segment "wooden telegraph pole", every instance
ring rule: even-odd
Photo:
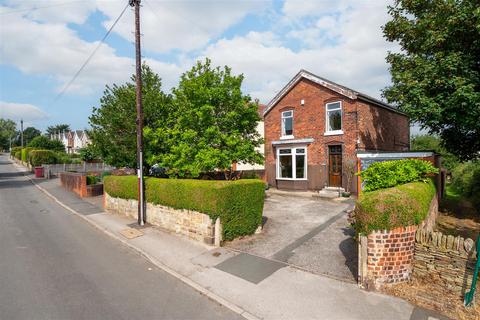
[[[144,190],[143,167],[143,119],[142,94],[141,60],[140,29],[140,4],[141,0],[129,0],[129,5],[134,7],[135,17],[135,43],[136,65],[136,109],[137,115],[136,119],[137,133],[137,164],[138,186],[138,224],[141,226],[145,225],[146,219],[144,201]]]

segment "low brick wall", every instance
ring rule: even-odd
[[[453,293],[459,296],[465,295],[465,290],[469,290],[473,275],[476,259],[476,255],[475,242],[469,238],[465,239],[459,236],[445,235],[439,232],[434,232],[422,229],[420,229],[416,232],[415,241],[415,251],[413,263],[413,277],[420,279],[429,279],[432,286],[437,292],[432,292],[432,296],[440,296],[445,293]]]
[[[418,226],[409,226],[407,227],[402,227],[391,230],[377,231],[372,233],[367,236],[367,245],[368,249],[367,268],[369,277],[376,289],[386,284],[401,282],[409,280],[412,272],[412,263],[414,254],[415,234]]]
[[[186,236],[191,239],[210,245],[214,245],[214,240],[218,246],[219,243],[218,237],[222,230],[217,230],[217,242],[215,239],[215,222],[206,214],[190,210],[179,210],[164,206],[147,203],[146,210],[147,222],[151,224],[176,233]],[[113,197],[104,192],[104,208],[109,212],[120,214],[137,219],[138,210],[138,201],[131,199],[127,200]],[[217,224],[217,229],[221,228]]]
[[[407,281],[410,279],[413,272],[413,265],[415,246],[415,238],[418,227],[431,232],[435,224],[438,213],[438,196],[433,197],[427,217],[419,226],[414,225],[410,226],[396,228],[392,230],[378,230],[371,233],[367,236],[359,236],[358,282],[361,287],[372,289],[378,289],[387,284],[392,284]]]
[[[60,181],[62,186],[68,190],[77,193],[81,197],[89,197],[101,195],[103,194],[103,184],[87,185],[87,173],[61,172],[60,175]]]

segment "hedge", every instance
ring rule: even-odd
[[[145,181],[145,196],[147,202],[167,206],[172,208],[193,210],[207,214],[215,221],[219,216],[223,226],[223,240],[231,240],[237,237],[254,233],[257,228],[262,222],[264,198],[264,181],[254,179],[231,181],[179,179],[167,179],[148,177]],[[138,189],[136,176],[105,176],[104,181],[104,189],[110,196],[126,199],[138,199],[137,195]]]
[[[463,163],[459,165],[453,170],[452,175],[452,184],[454,188],[466,198],[470,200],[475,207],[480,207],[480,161],[478,160],[476,161],[471,161]]]
[[[56,163],[57,158],[56,157],[56,153],[50,150],[33,150],[29,152],[30,163],[31,165],[35,167],[35,166],[39,166],[43,164],[52,164]]]
[[[427,217],[431,202],[436,192],[434,183],[430,178],[425,182],[413,182],[386,189],[378,190],[361,194],[361,198],[357,201],[354,212],[354,226],[357,232],[363,234],[367,234],[375,230],[390,230],[400,226],[418,225]]]
[[[398,160],[375,162],[369,166],[366,170],[361,171],[358,175],[362,178],[363,186],[363,191],[372,191],[384,188],[394,187],[394,186],[416,181],[426,181],[430,175],[438,173],[438,169],[433,166],[430,162],[424,160],[412,159],[401,159],[403,160]]]

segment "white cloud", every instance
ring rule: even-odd
[[[30,104],[25,104],[0,101],[0,118],[6,119],[10,119],[14,121],[18,121],[23,119],[25,121],[29,122],[48,119],[48,114],[46,113],[38,107]]]
[[[288,37],[294,37],[300,41],[301,47],[295,50],[291,49],[285,39],[276,42],[266,41],[257,33],[250,33],[245,36],[223,39],[207,47],[203,54],[212,58],[213,62],[221,65],[226,64],[233,67],[233,71],[245,74],[245,87],[251,95],[267,102],[301,69],[305,69],[336,82],[379,98],[380,92],[390,81],[387,64],[385,58],[388,50],[395,50],[396,47],[383,39],[381,27],[388,19],[386,4],[380,5],[373,1],[367,5],[365,2],[341,1],[335,5],[327,6],[325,1],[313,1],[301,2],[287,0],[284,6],[285,18],[294,18],[297,22],[289,24],[281,22]],[[309,15],[310,19],[303,21],[301,17]],[[283,36],[278,33],[277,39]]]
[[[269,1],[170,1],[145,0],[142,4],[141,13],[142,17],[141,21],[142,25],[143,42],[146,49],[156,52],[167,52],[173,49],[178,49],[184,51],[199,49],[221,34],[228,28],[237,23],[249,13],[258,13],[268,7]],[[118,1],[114,2],[98,1],[98,8],[111,19],[104,24],[109,26],[118,15],[125,3]],[[114,31],[129,41],[133,41],[133,13],[130,9]]]

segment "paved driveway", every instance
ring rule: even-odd
[[[265,200],[264,215],[264,228],[262,233],[233,241],[226,245],[229,247],[263,257],[292,264],[315,273],[327,275],[340,279],[352,282],[356,281],[357,267],[357,247],[353,238],[354,232],[349,226],[347,220],[347,210],[352,207],[352,203],[323,200],[317,198],[293,196],[278,194],[269,194]]]

